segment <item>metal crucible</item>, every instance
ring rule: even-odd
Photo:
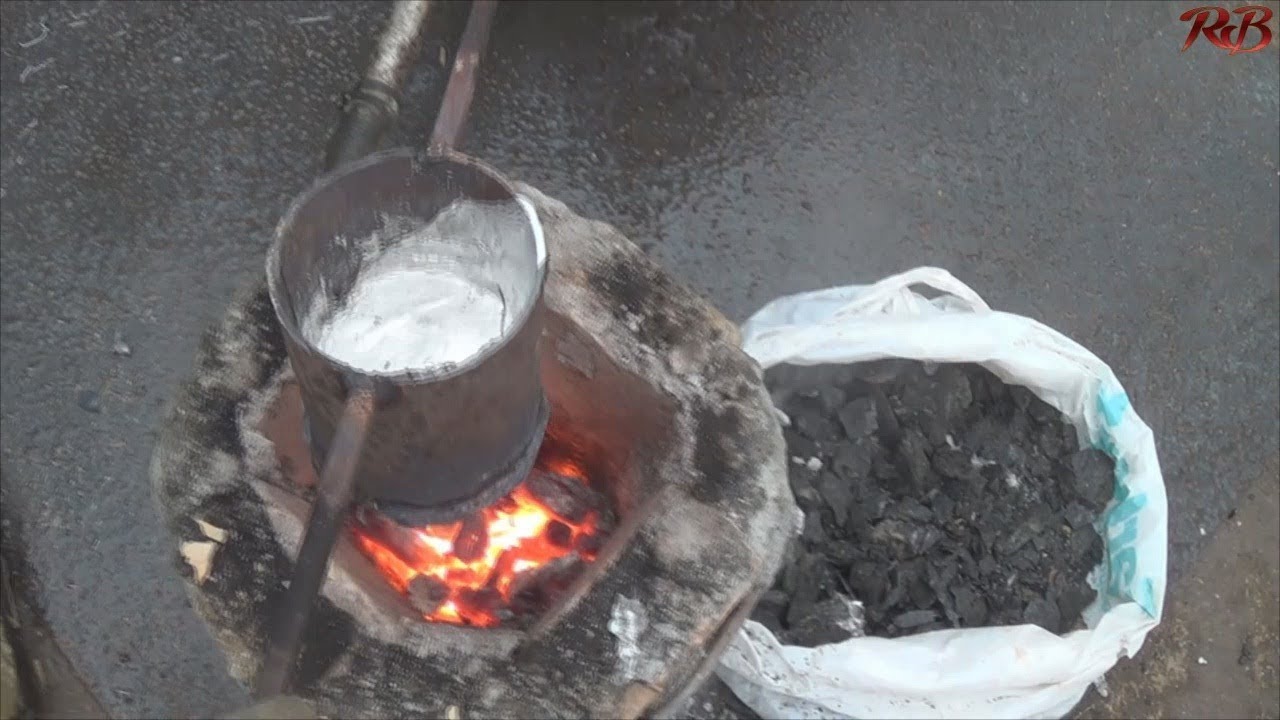
[[[316,467],[323,465],[349,396],[367,392],[374,401],[356,471],[355,502],[369,504],[403,525],[421,525],[455,519],[496,501],[527,476],[541,443],[549,414],[537,358],[547,254],[536,212],[496,171],[459,153],[437,149],[426,153],[403,149],[380,152],[345,165],[322,178],[291,206],[278,228],[267,261],[268,285],[305,406],[305,428]]]

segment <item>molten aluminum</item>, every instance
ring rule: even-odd
[[[593,561],[601,539],[601,509],[592,509],[576,517],[558,513],[530,490],[527,481],[496,503],[462,521],[410,528],[398,525],[375,512],[358,512],[350,527],[355,543],[392,586],[407,596],[427,621],[483,627],[494,627],[515,616],[523,592],[530,589],[527,582],[540,570],[557,564],[572,569],[576,561]],[[584,471],[566,460],[539,462],[540,469],[585,485],[590,483]],[[423,599],[424,585],[436,597]]]

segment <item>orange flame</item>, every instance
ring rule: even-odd
[[[506,606],[513,600],[513,584],[520,573],[531,571],[569,554],[598,532],[598,514],[593,510],[577,522],[558,516],[522,484],[500,501],[481,511],[489,540],[474,560],[465,561],[454,551],[464,522],[405,528],[378,516],[364,517],[352,523],[352,538],[388,581],[402,593],[407,593],[412,582],[421,575],[439,580],[448,591],[447,599],[424,617],[429,621],[489,627],[499,624],[498,608],[471,600],[481,590],[496,590]],[[569,461],[556,459],[543,464],[549,471],[587,483],[583,469]],[[567,538],[551,539],[548,532],[553,523],[563,523],[570,531]],[[594,552],[577,550],[583,560],[593,560]]]

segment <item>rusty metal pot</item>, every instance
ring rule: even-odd
[[[388,150],[354,161],[325,176],[291,206],[278,228],[266,263],[269,288],[304,403],[310,447],[318,469],[327,458],[350,396],[364,392],[371,401],[356,469],[355,502],[370,504],[401,524],[418,525],[454,519],[496,501],[529,473],[545,430],[549,410],[540,379],[538,354],[546,257],[541,228],[531,205],[517,196],[508,182],[486,165],[453,151]],[[353,365],[319,348],[312,317],[360,300],[350,295],[359,277],[387,253],[401,251],[415,236],[404,225],[424,226],[460,203],[479,204],[500,228],[486,243],[467,236],[444,237],[442,248],[454,262],[493,284],[504,300],[508,319],[502,333],[465,360],[445,365],[383,372]]]

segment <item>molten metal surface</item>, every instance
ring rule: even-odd
[[[594,509],[576,522],[558,515],[522,484],[501,500],[480,512],[486,532],[477,534],[488,541],[479,549],[460,549],[463,542],[474,545],[475,532],[467,532],[465,521],[411,528],[400,526],[375,513],[357,513],[351,528],[354,541],[391,584],[404,594],[409,592],[411,583],[422,576],[441,582],[447,595],[436,609],[423,615],[429,621],[488,627],[500,624],[502,609],[510,607],[518,591],[518,577],[576,552],[585,562],[594,559],[591,541],[599,530],[599,515]],[[566,461],[551,460],[539,463],[544,469],[586,484],[589,480],[581,468]],[[495,603],[494,592],[502,599]]]

